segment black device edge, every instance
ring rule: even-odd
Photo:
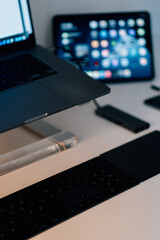
[[[156,96],[149,98],[145,99],[144,102],[145,104],[152,107],[160,110],[160,95],[156,95]]]
[[[135,133],[137,133],[146,129],[149,128],[150,124],[147,122],[146,122],[123,111],[118,109],[113,106],[109,105],[105,105],[104,107],[100,107],[96,109],[95,113],[100,116],[104,118],[130,130]]]

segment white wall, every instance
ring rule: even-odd
[[[85,12],[86,13],[104,12],[127,11],[142,10],[146,10],[151,13],[152,21],[152,26],[154,35],[160,35],[160,1],[158,0],[109,0],[70,0],[30,0],[31,8],[36,35],[37,42],[42,45],[48,47],[52,45],[52,37],[51,30],[52,32],[51,24],[51,20],[52,16],[56,14],[71,13],[81,13]]]

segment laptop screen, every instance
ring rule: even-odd
[[[17,44],[21,42],[26,42],[24,41],[29,40],[33,33],[33,31],[30,14],[28,2],[27,0],[11,0],[13,1],[7,0],[3,0],[3,4],[1,4],[0,13],[0,30],[1,28],[0,35],[0,47],[6,47],[13,44]]]

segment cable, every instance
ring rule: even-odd
[[[93,100],[94,105],[98,108],[97,109],[101,108],[101,107],[98,102],[94,99]]]
[[[60,50],[61,50],[68,53],[72,56],[73,60],[74,61],[75,61],[79,69],[79,70],[83,71],[82,67],[79,60],[77,59],[72,51],[67,49],[63,47],[58,46],[54,48],[52,48],[52,50],[57,56],[57,51]]]

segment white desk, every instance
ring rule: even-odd
[[[143,104],[143,100],[159,93],[150,89],[151,82],[145,83],[116,84],[111,86],[112,93],[97,100],[102,105],[109,103],[138,117],[150,122],[151,126],[149,129],[137,134],[135,134],[121,127],[99,117],[94,114],[95,107],[92,102],[83,106],[70,109],[52,116],[48,117],[47,121],[57,126],[72,132],[76,134],[80,140],[79,144],[74,148],[43,159],[35,163],[0,177],[0,197],[4,196],[48,177],[87,160],[120,145],[132,140],[156,129],[160,130],[160,111],[147,106]],[[31,239],[38,240],[42,239],[53,240],[53,239],[60,240],[64,239],[67,240],[102,240],[106,239],[117,240],[159,240],[160,236],[160,230],[159,226],[160,218],[160,174],[141,184],[99,205],[56,226]],[[17,137],[17,141],[20,139]]]

